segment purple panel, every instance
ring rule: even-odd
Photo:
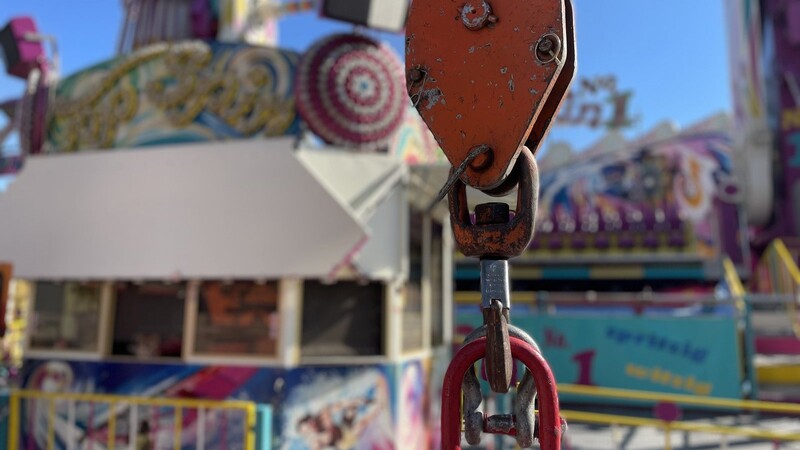
[[[211,39],[217,37],[218,25],[218,20],[214,13],[212,6],[209,0],[193,0],[191,7],[191,25],[193,37],[199,39]]]
[[[744,263],[744,255],[740,244],[739,223],[739,215],[736,205],[716,200],[715,205],[721,226],[719,231],[722,254],[729,256],[734,263]]]
[[[659,247],[659,238],[657,233],[649,229],[645,234],[643,240],[643,245],[645,248],[654,249]]]
[[[631,232],[623,231],[618,234],[618,244],[620,248],[625,249],[630,249],[635,247],[635,237]]]
[[[786,13],[787,25],[787,36],[790,43],[794,45],[800,45],[800,2],[795,1],[788,4]]]
[[[548,248],[552,250],[557,250],[562,249],[564,245],[564,241],[563,234],[558,232],[553,232],[550,236],[548,240]]]
[[[630,219],[627,214],[623,214],[620,216],[621,222],[621,230],[624,231],[630,231],[632,228],[633,223]]]
[[[572,233],[571,246],[573,249],[582,250],[586,248],[588,244],[588,237],[586,233],[580,232]]]
[[[655,213],[654,209],[649,207],[644,207],[642,210],[643,214],[643,218],[645,226],[645,229],[650,230],[654,229],[656,224],[656,220]]]
[[[686,244],[686,242],[683,231],[674,231],[670,233],[668,241],[668,246],[672,248],[683,248]]]
[[[42,44],[38,42],[32,42],[25,39],[25,34],[36,34],[38,33],[35,23],[31,17],[18,17],[11,20],[0,32],[0,41],[5,59],[6,70],[9,75],[25,79],[33,68],[35,68],[44,57],[44,50]]]
[[[797,38],[800,33],[797,26],[799,2],[795,0],[765,0],[763,11],[765,26],[765,48],[773,50],[775,54],[765,54],[766,63],[765,72],[768,89],[768,96],[772,101],[769,110],[779,149],[780,166],[783,183],[778,189],[784,193],[786,200],[778,201],[780,223],[775,224],[776,229],[795,234],[800,230],[800,225],[795,219],[795,210],[800,204],[800,200],[792,189],[800,180],[800,91],[800,48]]]
[[[594,246],[595,248],[604,250],[610,248],[610,239],[608,233],[603,232],[599,232],[595,235]]]

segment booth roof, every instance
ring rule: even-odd
[[[23,171],[0,199],[0,259],[13,262],[17,277],[35,279],[121,279],[326,277],[351,258],[370,236],[369,221],[383,199],[391,196],[399,173],[404,173],[403,164],[388,157],[381,159],[372,155],[347,154],[347,158],[320,153],[308,157],[293,150],[290,138],[269,140],[179,145],[124,151],[87,152],[67,155],[45,155],[28,158]],[[340,172],[347,180],[336,182],[334,164],[350,160],[348,168]]]

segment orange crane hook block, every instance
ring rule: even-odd
[[[466,185],[485,191],[495,189],[507,178],[523,144],[535,153],[555,117],[575,72],[575,42],[571,0],[417,0],[412,3],[406,30],[406,56],[407,86],[411,99],[453,166],[460,166],[476,148],[489,148],[470,161],[461,178]]]

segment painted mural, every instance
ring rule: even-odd
[[[294,75],[298,55],[292,52],[263,47],[200,41],[188,41],[174,44],[155,44],[87,69],[63,80],[58,85],[52,119],[48,128],[47,151],[54,152],[90,149],[122,148],[172,143],[275,136],[297,133],[298,122],[294,105]]]
[[[581,155],[572,162],[553,168],[542,168],[539,210],[537,214],[537,228],[544,232],[556,232],[633,230],[638,223],[649,229],[656,228],[661,224],[667,229],[670,221],[690,224],[695,245],[691,250],[707,258],[718,253],[718,232],[715,221],[715,200],[735,204],[738,200],[735,195],[738,190],[732,170],[730,139],[725,133],[704,133],[684,136],[622,152]]]
[[[325,449],[386,450],[394,448],[392,411],[391,372],[380,369],[327,370],[310,368],[289,376],[287,386],[288,394],[284,403],[283,416],[282,432],[277,433],[282,441],[278,448],[286,450],[321,450]]]
[[[395,134],[390,144],[390,153],[398,157],[410,165],[427,164],[448,164],[448,160],[416,109],[409,103],[404,119],[399,129]]]
[[[397,441],[408,448],[429,448],[429,435],[428,424],[430,424],[430,406],[428,401],[430,389],[428,372],[430,368],[417,361],[403,364],[398,385],[397,436]]]
[[[65,392],[104,393],[135,396],[246,400],[270,405],[274,408],[273,448],[284,450],[390,450],[402,448],[436,448],[438,415],[432,414],[430,398],[438,398],[440,391],[430,392],[432,386],[440,386],[441,379],[431,381],[433,377],[441,377],[442,368],[428,360],[411,360],[400,364],[336,367],[304,367],[295,369],[197,365],[43,360],[30,360],[23,373],[24,388],[54,393]],[[64,449],[69,436],[76,437],[80,448],[107,443],[112,412],[116,417],[113,423],[117,444],[126,446],[130,432],[137,433],[137,442],[146,442],[154,448],[173,448],[176,417],[172,408],[122,405],[110,410],[106,404],[79,402],[71,414],[67,402],[57,402],[55,408],[55,448]],[[182,429],[181,446],[187,450],[197,447],[198,430],[202,429],[207,448],[241,448],[245,416],[241,411],[199,413],[187,408],[180,416]],[[26,400],[23,405],[23,446],[30,450],[47,448],[48,400]],[[69,419],[69,414],[75,415],[74,426]]]

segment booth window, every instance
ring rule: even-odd
[[[182,344],[186,290],[186,284],[166,284],[158,283],[146,284],[118,283],[115,290],[116,296],[112,354],[120,356],[134,356],[140,358],[171,357],[181,357]]]
[[[431,342],[432,346],[437,347],[444,344],[444,259],[443,227],[438,223],[432,223],[431,268]]]
[[[34,304],[34,320],[30,338],[30,348],[36,350],[65,350],[93,352],[98,350],[99,341],[98,336],[102,287],[101,283],[62,283],[40,282],[35,285]]]
[[[371,282],[364,284],[348,281],[342,281],[332,284],[325,284],[314,281],[304,282],[302,321],[302,357],[354,356],[383,355],[383,340],[384,318],[383,305],[385,286],[379,282]]]
[[[200,287],[199,294],[195,349],[197,354],[249,356],[273,356],[277,354],[279,316],[278,311],[278,282],[261,283],[243,282],[226,283],[220,282],[203,282]]]
[[[402,351],[408,352],[423,349],[423,297],[422,293],[423,277],[423,245],[424,223],[422,215],[418,213],[410,214],[409,231],[409,277],[403,300],[402,317]]]

